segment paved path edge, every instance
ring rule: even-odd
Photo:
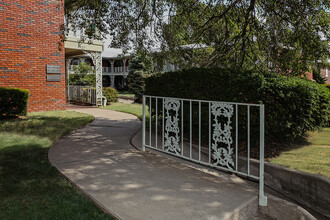
[[[47,152],[47,158],[49,162],[56,171],[70,184],[77,190],[86,198],[89,200],[99,208],[103,212],[118,220],[121,220],[121,218],[116,214],[103,205],[98,201],[95,198],[80,187],[68,177],[64,174],[53,164],[49,158],[49,152],[51,149],[58,141],[67,136],[75,133],[80,129],[82,129],[88,126],[95,121],[95,119],[96,118],[92,115],[94,117],[94,120],[90,122],[84,126],[80,127],[61,137],[53,143],[50,147]],[[131,139],[136,136],[139,131],[137,133],[133,135]],[[135,148],[133,145],[132,146]]]

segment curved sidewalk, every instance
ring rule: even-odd
[[[255,211],[257,207],[257,192],[246,184],[237,184],[232,181],[230,175],[215,176],[189,166],[184,162],[172,159],[153,152],[142,152],[130,146],[130,140],[141,128],[141,121],[133,115],[94,108],[88,109],[77,109],[77,111],[94,115],[96,120],[84,128],[80,129],[56,142],[49,151],[49,160],[56,168],[79,187],[96,202],[117,218],[122,219],[178,219],[182,220],[205,219],[213,220],[220,219],[236,219],[242,210],[247,211],[246,206]]]

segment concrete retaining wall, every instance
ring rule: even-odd
[[[284,220],[282,219],[287,219],[312,220],[316,220],[316,218],[311,215],[311,214],[301,207],[297,205],[282,199],[272,196],[268,196],[268,206],[264,207],[259,206],[259,214],[267,216],[273,219]]]
[[[286,168],[285,167],[269,163],[265,163],[265,185],[304,205],[329,218],[330,218],[330,179],[317,175],[307,173]],[[251,159],[250,170],[251,168],[251,173],[258,176],[259,168],[259,161]],[[246,158],[239,158],[240,169],[244,170],[246,165]]]
[[[290,170],[284,167],[268,163],[265,163],[265,184],[271,188],[275,190],[283,193],[287,196],[296,201],[301,203],[314,210],[330,218],[330,180],[321,176],[293,170]]]

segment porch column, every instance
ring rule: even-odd
[[[110,75],[110,78],[111,82],[110,87],[115,88],[115,81],[114,83],[115,79],[115,76],[114,75]]]
[[[101,52],[88,51],[84,51],[92,60],[93,63],[95,67],[96,81],[96,104],[97,106],[101,106],[102,104],[102,67],[102,57]]]
[[[126,67],[126,63],[127,59],[125,59],[123,60],[124,66],[123,64],[124,68],[123,66],[123,72],[125,73],[127,71]]]
[[[123,87],[125,87],[127,83],[126,81],[127,75],[123,75]]]
[[[114,73],[114,60],[109,60],[109,61],[111,65],[111,73]]]
[[[73,58],[67,58],[66,61],[66,91],[67,95],[66,100],[68,101],[70,100],[69,95],[70,95],[69,92],[69,75],[71,62]]]

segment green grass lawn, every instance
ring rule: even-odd
[[[64,177],[54,168],[53,168],[48,160],[48,150],[51,145],[62,136],[93,121],[93,116],[76,112],[66,111],[57,111],[55,112],[44,112],[32,113],[25,119],[13,119],[0,121],[0,219],[110,219],[113,218],[104,213],[95,205],[64,179]]]
[[[118,92],[118,96],[123,96],[131,98],[134,98],[135,96],[135,94],[133,94],[127,91],[121,91],[123,92]]]
[[[104,107],[101,108],[117,111],[121,112],[128,113],[135,115],[142,120],[142,104],[128,104],[116,102],[117,103],[111,103],[111,105]]]
[[[330,128],[325,128],[320,131],[310,133],[308,139],[308,144],[304,146],[294,149],[287,151],[281,153],[278,157],[270,159],[271,163],[277,164],[289,167],[289,168],[307,172],[322,175],[326,177],[330,178]]]

